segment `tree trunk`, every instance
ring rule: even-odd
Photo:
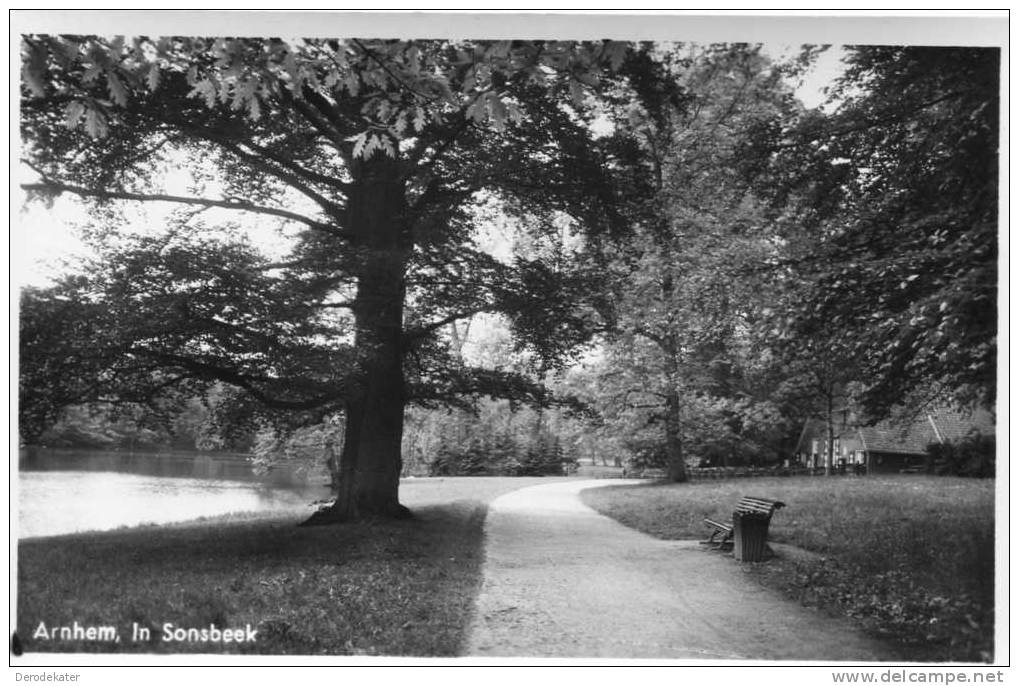
[[[404,224],[406,199],[397,161],[377,156],[370,161],[356,165],[355,182],[349,197],[349,227],[355,236],[352,248],[358,251],[357,288],[352,308],[355,322],[355,346],[359,356],[357,382],[347,401],[347,428],[340,460],[340,481],[336,502],[329,508],[316,514],[305,524],[321,524],[353,520],[369,516],[407,517],[410,511],[399,504],[398,493],[402,462],[401,449],[406,395],[403,368],[403,314],[407,257],[410,248]]]
[[[826,443],[824,473],[825,476],[831,476],[833,472],[834,460],[834,413],[832,397],[829,395],[826,399]]]
[[[664,356],[665,376],[668,386],[666,397],[666,415],[665,419],[667,475],[670,482],[684,482],[688,480],[681,436],[682,423],[681,412],[681,399],[678,391],[679,367],[677,359],[678,347],[674,336],[670,334],[664,337],[660,345]],[[663,286],[663,295],[671,295],[672,285],[671,279],[667,279]]]
[[[688,478],[680,433],[681,427],[680,410],[679,406],[680,402],[678,391],[670,389],[666,404],[666,433],[667,473],[668,479],[673,482],[685,482]]]
[[[327,437],[324,450],[326,464],[330,480],[330,487],[331,491],[334,495],[339,492],[340,482],[340,461],[339,456],[336,452],[335,445],[331,437]]]

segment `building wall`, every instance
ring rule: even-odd
[[[842,462],[847,465],[865,464],[866,458],[863,446],[859,439],[851,437],[840,437],[835,439],[834,464],[837,468]],[[808,467],[815,468],[823,467],[827,452],[827,440],[823,436],[803,442],[801,447],[806,449],[806,453],[802,450],[797,456],[800,463]]]
[[[903,469],[926,466],[926,455],[894,453],[871,452],[871,460],[870,473],[898,473]]]

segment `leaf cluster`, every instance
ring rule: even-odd
[[[802,288],[792,316],[797,337],[835,336],[861,365],[861,379],[867,384],[862,400],[878,416],[922,387],[942,388],[962,403],[993,405],[996,391],[999,54],[994,48],[850,47],[847,69],[831,96],[841,103],[832,115],[811,114],[762,145],[772,157],[767,166],[774,200],[786,209],[782,221]]]

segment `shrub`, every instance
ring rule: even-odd
[[[936,466],[937,473],[943,475],[983,478],[989,478],[995,476],[995,436],[973,432],[955,443],[932,444],[927,447],[927,451]]]
[[[431,476],[468,476],[490,473],[485,460],[485,450],[478,444],[473,442],[464,447],[455,448],[445,444],[441,445],[436,456],[429,466],[429,472]]]

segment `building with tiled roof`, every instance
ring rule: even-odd
[[[860,470],[864,467],[870,473],[912,471],[923,469],[928,458],[927,447],[932,444],[957,442],[971,433],[994,435],[994,420],[989,412],[978,410],[968,414],[948,408],[938,408],[896,420],[887,420],[871,426],[855,424],[848,416],[840,416],[835,426],[834,453],[835,465]],[[818,420],[807,420],[795,450],[797,462],[812,468],[823,468],[827,447],[827,434],[825,422]]]

